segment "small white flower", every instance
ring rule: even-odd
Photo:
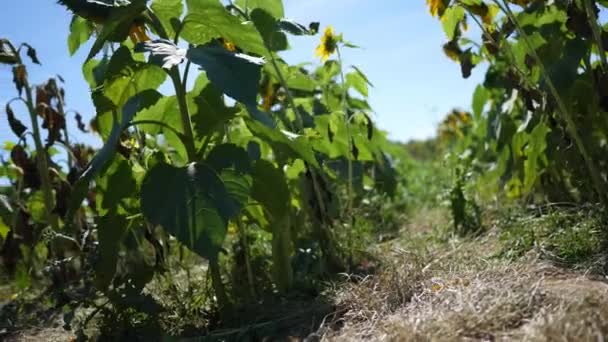
[[[152,56],[158,58],[162,58],[162,68],[169,69],[183,62],[187,54],[187,50],[177,47],[173,42],[163,39],[145,42],[144,47],[146,51],[150,52]]]

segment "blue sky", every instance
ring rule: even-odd
[[[476,70],[468,81],[461,78],[459,66],[444,56],[441,47],[446,40],[440,23],[429,15],[424,0],[284,0],[287,16],[299,22],[321,21],[322,28],[330,24],[348,40],[363,48],[343,51],[346,65],[355,65],[364,70],[374,85],[370,93],[370,101],[376,113],[375,118],[378,126],[382,129],[388,131],[391,138],[403,141],[430,137],[434,134],[436,125],[448,111],[455,107],[469,109],[474,88],[483,78],[482,70]],[[81,66],[87,52],[87,47],[82,48],[75,56],[69,56],[67,49],[67,37],[70,19],[70,15],[52,0],[19,0],[5,4],[0,14],[0,37],[6,37],[15,43],[28,42],[37,49],[42,66],[32,66],[28,69],[32,83],[38,83],[55,74],[59,74],[65,79],[67,92],[66,101],[69,109],[78,110],[88,121],[95,113],[88,94],[88,88],[82,76]],[[0,142],[14,139],[8,128],[4,111],[4,103],[15,95],[10,66],[0,66]],[[320,63],[314,56],[314,49],[318,42],[318,37],[304,37],[290,40],[294,49],[283,54],[284,58],[291,63],[311,62]],[[14,111],[27,123],[27,115],[24,109],[16,106]],[[91,143],[96,143],[90,138],[76,137]]]

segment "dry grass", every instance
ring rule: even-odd
[[[319,332],[325,341],[451,341],[474,340],[489,341],[502,340],[543,341],[565,340],[570,341],[598,341],[608,334],[608,287],[606,283],[589,279],[584,274],[561,269],[539,259],[538,254],[531,252],[516,261],[496,257],[500,248],[497,231],[491,231],[483,237],[464,241],[452,239],[445,243],[429,244],[429,233],[418,230],[416,237],[398,243],[404,248],[393,248],[386,255],[381,273],[353,282],[351,278],[336,287],[334,296],[339,315],[327,320]]]

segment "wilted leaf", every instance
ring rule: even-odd
[[[9,125],[9,126],[14,134],[19,138],[27,131],[27,127],[19,120],[16,118],[14,113],[12,109],[8,103],[7,102],[6,108],[6,112]]]

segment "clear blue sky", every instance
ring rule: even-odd
[[[344,52],[345,63],[357,65],[365,71],[375,86],[370,92],[370,101],[376,113],[378,127],[389,132],[391,138],[404,141],[429,137],[434,134],[436,125],[448,111],[455,107],[469,109],[474,88],[483,78],[482,70],[476,69],[469,80],[461,79],[459,65],[444,57],[441,47],[446,40],[439,21],[429,15],[424,0],[385,0],[381,1],[363,0],[284,0],[287,16],[301,23],[320,21],[323,28],[329,23],[348,40],[363,48],[359,50],[348,50]],[[87,52],[87,47],[83,47],[75,56],[70,57],[67,50],[67,37],[70,19],[70,15],[52,0],[19,0],[5,4],[0,12],[0,37],[5,37],[16,43],[27,42],[36,48],[43,65],[29,67],[30,77],[34,83],[43,81],[54,74],[60,74],[66,82],[68,108],[78,110],[88,120],[95,114],[81,70],[81,66]],[[3,104],[15,94],[10,67],[0,65],[0,142],[14,139],[7,126]],[[318,63],[314,56],[314,49],[318,42],[318,37],[304,37],[290,40],[294,49],[283,54],[286,60],[293,63],[308,62]],[[23,108],[15,107],[18,116],[27,122],[27,116]]]

